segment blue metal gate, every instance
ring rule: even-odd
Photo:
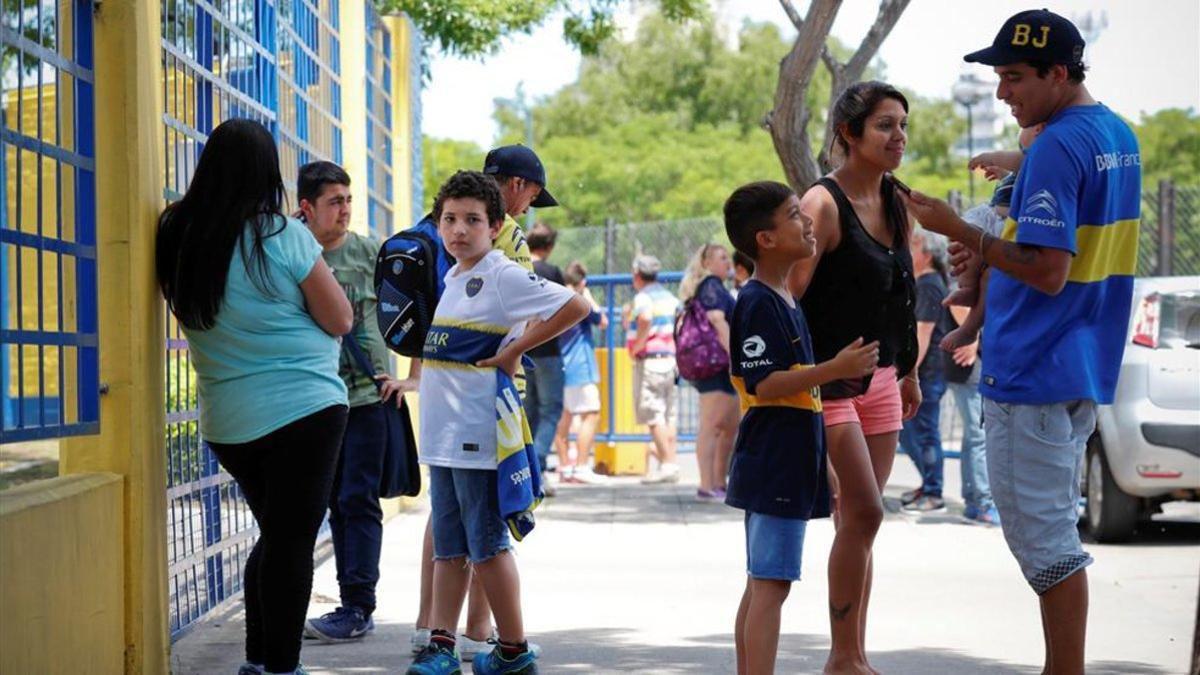
[[[0,137],[3,141],[0,156],[0,328],[0,443],[94,433],[99,431],[99,398],[96,236],[93,34],[92,5],[88,0],[74,0],[59,4],[23,3],[11,7],[6,3],[4,20],[0,27],[0,92]]]

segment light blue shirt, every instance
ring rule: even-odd
[[[184,329],[198,380],[201,436],[207,441],[224,444],[241,444],[260,438],[288,424],[332,405],[347,405],[347,389],[338,374],[339,343],[321,329],[307,311],[300,285],[321,257],[322,248],[304,224],[289,218],[270,229],[275,233],[262,241],[266,264],[266,284],[260,277],[258,264],[252,264],[253,278],[249,277],[240,247],[249,253],[253,242],[248,225],[230,261],[224,298],[213,328],[202,331]]]

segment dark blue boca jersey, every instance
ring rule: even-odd
[[[727,504],[744,510],[784,517],[807,519],[829,516],[830,496],[827,476],[821,399],[818,387],[777,398],[766,399],[757,395],[757,386],[772,373],[813,367],[814,359],[810,336],[803,313],[798,304],[791,306],[777,293],[757,280],[752,280],[739,292],[731,323],[730,336],[732,381],[738,392],[744,414],[731,464]]]

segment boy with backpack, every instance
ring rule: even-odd
[[[796,261],[813,255],[815,244],[811,220],[801,212],[799,198],[787,185],[766,181],[745,185],[735,190],[724,205],[725,228],[732,245],[755,261],[754,277],[741,289],[733,314],[730,332],[732,380],[746,412],[740,425],[730,472],[726,504],[745,511],[747,583],[736,617],[735,636],[738,675],[774,672],[782,605],[793,581],[800,579],[801,556],[807,520],[830,516],[830,495],[826,467],[820,384],[872,373],[878,360],[878,343],[857,339],[829,361],[815,365],[809,332],[800,305],[787,289],[789,272]]]
[[[433,314],[443,292],[445,274],[456,261],[440,239],[435,218],[431,212],[410,229],[395,234],[384,243],[377,256],[374,281],[379,299],[377,318],[388,349],[412,359],[408,379],[404,381],[405,386],[415,390],[420,380],[422,349]],[[514,218],[532,206],[543,208],[558,205],[547,190],[545,170],[536,154],[523,146],[503,146],[490,151],[484,160],[485,172],[497,182],[503,198],[506,216],[492,247],[528,271],[533,271],[531,253],[522,229]],[[470,592],[466,628],[459,640],[460,651],[465,655],[490,649],[489,640],[494,637],[490,611],[481,586],[475,581]],[[432,560],[433,545],[431,524],[427,524],[423,547],[419,609],[411,642],[412,653],[419,653],[429,642],[429,618],[431,610]],[[517,389],[524,395],[525,375],[521,370],[515,376]]]
[[[512,378],[525,351],[556,336],[588,314],[587,304],[566,288],[545,282],[492,249],[504,220],[503,203],[496,182],[479,172],[459,171],[443,185],[435,202],[434,213],[442,242],[457,262],[445,276],[445,289],[435,312],[422,355],[420,460],[430,467],[430,491],[434,545],[433,602],[430,641],[406,672],[410,675],[432,675],[461,672],[455,632],[472,570],[481,578],[498,625],[496,648],[474,657],[474,673],[537,673],[536,656],[525,639],[519,594],[519,578],[509,539],[510,529],[519,539],[531,527],[528,514],[541,498],[536,458],[529,462],[528,432]],[[526,331],[527,321],[538,320]]]

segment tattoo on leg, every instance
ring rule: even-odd
[[[829,607],[830,615],[833,620],[838,621],[844,620],[847,616],[853,603],[848,602],[842,607],[838,607],[830,600]]]

